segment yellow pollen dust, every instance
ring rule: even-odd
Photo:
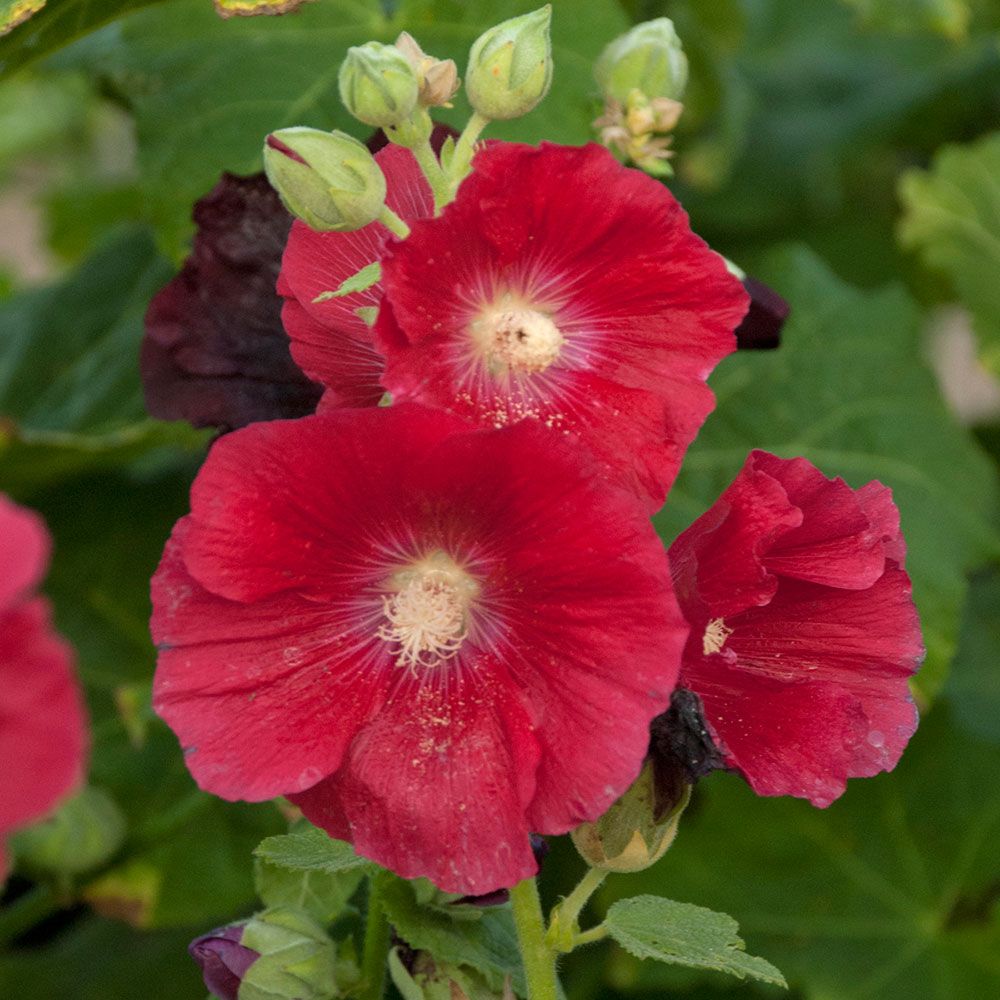
[[[395,573],[388,582],[389,594],[383,596],[383,611],[386,621],[375,634],[378,638],[393,644],[396,666],[412,669],[435,667],[457,655],[468,633],[468,608],[479,589],[476,582],[443,551],[437,550]]]
[[[728,638],[732,634],[733,629],[725,625],[722,618],[715,618],[708,622],[703,638],[703,654],[707,655],[720,652]]]
[[[558,359],[565,338],[548,314],[524,305],[509,301],[498,303],[486,310],[470,325],[473,338],[494,375],[512,372],[518,374],[534,374],[545,370]]]

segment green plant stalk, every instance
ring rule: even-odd
[[[401,218],[391,209],[387,205],[383,205],[378,220],[392,232],[401,238],[406,238],[410,233],[410,228],[405,221]]]
[[[535,878],[528,878],[510,889],[510,898],[528,990],[528,1000],[558,1000],[561,994],[556,971],[556,955],[546,942],[546,928]]]
[[[430,144],[428,139],[411,148],[413,153],[432,190],[436,215],[452,198],[452,191],[451,186]]]
[[[477,112],[473,112],[457,142],[449,169],[451,188],[449,200],[453,197],[459,185],[469,171],[475,149],[475,145],[485,127],[489,124],[490,120]]]
[[[369,888],[361,968],[361,986],[358,994],[359,1000],[382,1000],[385,988],[388,955],[390,943],[390,927],[381,903],[381,895],[379,879],[377,875],[369,877]]]
[[[592,896],[603,883],[607,876],[607,871],[591,867],[587,871],[578,884],[559,906],[560,918],[572,923],[578,923],[579,915]]]

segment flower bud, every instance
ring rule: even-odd
[[[647,99],[664,98],[679,100],[685,89],[688,77],[688,62],[671,19],[661,17],[635,26],[632,30],[611,42],[600,55],[595,66],[594,75],[606,98],[624,105],[632,91],[639,90]]]
[[[386,193],[385,178],[371,154],[362,143],[342,132],[326,132],[311,128],[293,127],[268,135],[264,149],[264,164],[268,179],[289,211],[317,231],[346,231],[359,229],[375,220],[382,210]]]
[[[108,794],[97,788],[87,787],[63,803],[55,813],[43,820],[16,833],[11,843],[19,861],[28,871],[64,875],[76,875],[95,869],[115,855],[124,840],[126,825],[121,809]]]
[[[245,923],[239,923],[220,928],[203,935],[191,942],[188,949],[190,955],[201,968],[205,986],[218,1000],[237,1000],[241,983],[249,968],[261,956],[258,952],[241,944]]]
[[[532,110],[545,96],[550,86],[553,68],[550,36],[551,4],[530,13],[508,20],[488,30],[476,40],[471,48],[466,81],[466,89],[470,103],[477,113],[490,120],[506,120],[521,116]]]
[[[635,872],[647,868],[660,858],[673,842],[680,817],[690,797],[690,786],[686,785],[678,799],[664,803],[658,795],[652,762],[647,760],[638,778],[619,800],[596,822],[582,824],[570,834],[578,851],[591,867],[613,872]]]
[[[284,907],[267,909],[246,922],[240,942],[242,947],[259,953],[259,958],[248,967],[239,986],[239,1000],[328,1000],[339,993],[336,977],[336,947],[324,930],[301,911]]]
[[[447,106],[459,87],[460,83],[455,62],[451,60],[439,60],[423,52],[420,46],[408,32],[402,32],[396,40],[395,47],[405,56],[416,73],[418,84],[418,104],[422,107]]]
[[[372,41],[349,49],[339,72],[339,84],[341,100],[351,115],[363,122],[376,127],[384,127],[398,124],[408,118],[417,105],[419,86],[417,72],[405,54],[394,46]]]

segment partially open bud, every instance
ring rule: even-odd
[[[363,122],[376,127],[385,127],[399,124],[411,115],[417,104],[419,88],[417,73],[406,55],[394,46],[372,41],[349,49],[339,72],[339,84],[341,100],[351,115]]]
[[[638,25],[609,44],[598,59],[594,71],[595,77],[606,98],[625,105],[632,90],[638,90],[649,99],[664,98],[679,100],[685,89],[688,77],[688,62],[671,19],[662,17]]]
[[[663,855],[673,842],[680,817],[690,797],[690,786],[685,786],[679,798],[670,797],[665,801],[658,793],[652,762],[647,760],[638,778],[619,800],[596,822],[582,824],[570,834],[578,851],[591,867],[613,872],[635,872],[649,867]]]
[[[418,104],[422,107],[448,106],[460,85],[455,62],[451,60],[439,60],[425,53],[413,37],[408,32],[401,32],[395,43],[395,47],[405,56],[416,73],[418,84]]]
[[[263,158],[268,179],[289,211],[316,231],[345,231],[358,229],[375,220],[381,212],[386,196],[386,180],[371,154],[361,142],[342,132],[327,132],[307,127],[292,127],[270,134],[265,141]]]
[[[280,907],[266,910],[256,915],[245,924],[239,945],[260,955],[245,971],[239,989],[239,1000],[326,1000],[339,994],[336,979],[336,948],[324,929],[303,913],[295,909]]]
[[[241,944],[245,924],[239,923],[214,930],[195,939],[188,947],[190,955],[201,968],[205,985],[211,994],[219,1000],[237,1000],[241,983],[249,968],[260,956],[258,952]]]
[[[551,4],[546,5],[528,14],[508,20],[488,30],[476,40],[471,48],[466,81],[466,90],[470,103],[477,113],[490,120],[505,120],[519,117],[531,111],[547,94],[551,81],[553,68],[550,36]]]

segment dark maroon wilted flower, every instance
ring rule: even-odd
[[[191,956],[201,967],[206,988],[220,1000],[237,1000],[239,988],[243,978],[250,967],[260,956],[258,952],[240,944],[244,929],[244,924],[233,924],[207,933],[192,941],[188,949]]]
[[[194,219],[198,226],[191,254],[178,275],[154,297],[146,314],[146,333],[141,352],[142,377],[147,407],[153,416],[170,420],[184,419],[199,427],[237,428],[253,421],[302,416],[314,411],[322,390],[305,376],[291,358],[288,339],[281,322],[281,300],[274,288],[291,219],[262,173],[242,178],[228,173],[194,207]]]
[[[750,305],[749,310],[736,331],[737,345],[739,350],[772,349],[780,347],[780,334],[790,310],[789,304],[775,291],[765,284],[750,276],[743,278],[743,286],[750,296]]]

